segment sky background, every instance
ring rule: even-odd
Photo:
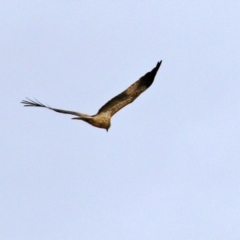
[[[174,0],[82,1],[52,1],[2,0],[0,4],[0,105],[1,109],[0,160],[0,239],[5,240],[114,240],[178,239],[185,240],[240,239],[240,48],[240,2],[231,0],[179,1]],[[133,103],[114,115],[109,133],[80,121],[72,121],[70,115],[63,115],[45,109],[25,108],[19,103],[26,97],[34,98],[53,107],[95,114],[102,105],[154,67],[159,60],[163,62],[152,86]]]

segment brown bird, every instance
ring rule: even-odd
[[[150,87],[153,82],[159,68],[162,62],[163,61],[157,62],[156,68],[154,68],[143,76],[137,81],[124,91],[110,100],[104,105],[100,108],[97,114],[91,116],[83,113],[65,110],[50,107],[43,104],[36,100],[34,101],[30,99],[24,100],[21,102],[24,106],[29,107],[43,107],[61,113],[73,115],[78,116],[71,119],[85,121],[93,126],[106,129],[108,131],[111,125],[111,118],[114,114],[127,105],[132,102],[142,93],[148,88]]]

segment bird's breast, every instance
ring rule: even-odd
[[[109,127],[110,123],[110,118],[105,116],[99,115],[97,115],[95,116],[90,119],[89,120],[88,122],[92,125],[99,128],[105,128],[105,129]]]

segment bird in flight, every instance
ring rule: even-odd
[[[89,115],[78,112],[59,109],[48,106],[43,104],[36,100],[34,101],[30,99],[24,100],[21,102],[24,106],[29,107],[41,107],[49,109],[59,113],[74,115],[77,116],[72,119],[85,121],[93,126],[100,128],[106,129],[108,131],[111,125],[111,118],[114,114],[127,105],[131,103],[142,93],[151,86],[157,73],[159,68],[162,62],[161,60],[150,72],[148,72],[143,76],[124,91],[110,100],[98,110],[97,114],[93,115]]]

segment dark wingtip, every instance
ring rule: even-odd
[[[155,68],[157,70],[158,70],[162,63],[162,59],[161,61],[157,62],[157,64]]]
[[[153,68],[151,72],[153,74],[154,78],[157,73],[162,63],[162,60],[158,62],[157,63],[156,67]]]
[[[26,97],[27,100],[22,100],[21,102],[24,106],[25,107],[42,107],[51,108],[48,106],[46,106],[41,103],[37,100],[35,98],[35,101],[32,100]]]
[[[32,100],[30,100],[30,99],[26,97],[27,100],[22,100],[20,103],[24,105],[24,107],[27,107],[32,105],[30,104]]]

